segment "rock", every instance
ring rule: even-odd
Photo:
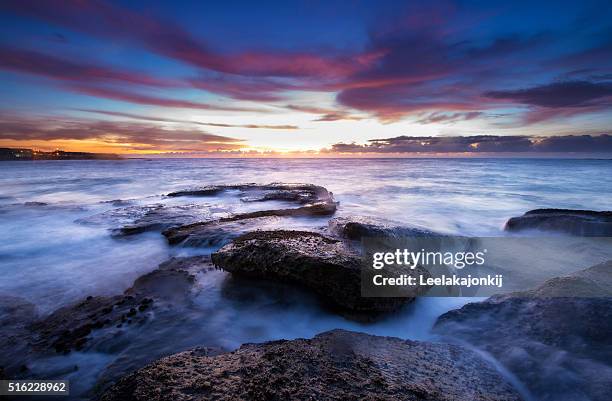
[[[555,278],[532,290],[492,297],[483,302],[467,304],[463,308],[441,315],[434,328],[434,332],[455,340],[464,341],[491,354],[520,379],[537,398],[544,401],[561,400],[608,400],[612,380],[612,260],[566,277]]]
[[[358,241],[367,237],[390,237],[394,238],[407,237],[438,237],[441,235],[425,228],[417,226],[409,226],[403,225],[387,220],[363,216],[348,216],[344,217],[337,217],[330,220],[328,224],[330,231],[336,235],[352,240]]]
[[[32,201],[28,201],[30,202],[25,202],[23,205],[27,207],[41,207],[48,206],[48,203],[44,202]]]
[[[147,208],[144,214],[136,219],[133,222],[113,231],[114,236],[125,236],[143,233],[149,231],[159,231],[205,219],[211,219],[210,209],[208,205],[195,205],[181,205],[173,206],[157,205]]]
[[[170,197],[187,196],[214,196],[226,191],[236,190],[245,196],[244,201],[257,201],[280,200],[293,202],[304,204],[330,200],[333,196],[323,187],[311,184],[297,184],[275,183],[264,185],[249,183],[250,184],[227,185],[212,185],[197,189],[173,192],[166,195]]]
[[[326,216],[334,213],[337,205],[333,202],[318,202],[297,208],[265,210],[239,214],[215,220],[194,223],[171,228],[161,232],[172,246],[180,243],[191,246],[209,246],[222,244],[231,239],[255,229],[273,228],[279,217],[305,217]]]
[[[249,195],[241,199],[247,202],[261,202],[271,200],[281,200],[294,202],[300,204],[300,207],[294,208],[263,210],[238,214],[218,219],[198,222],[169,228],[162,233],[172,245],[181,243],[191,246],[210,246],[222,244],[234,237],[256,228],[263,228],[278,217],[305,217],[326,216],[334,214],[337,206],[332,195],[325,188],[310,184],[282,184],[276,183],[267,185],[245,184],[239,185],[210,186],[198,190],[177,192],[169,194],[167,196],[181,196],[190,195],[207,196],[230,190],[238,190]]]
[[[234,216],[230,218],[191,224],[165,230],[163,234],[171,245],[180,244],[184,246],[206,247],[211,246],[221,246],[226,244],[235,238],[248,232],[260,229],[274,228],[278,227],[280,217],[276,216],[266,216],[247,218],[238,218]]]
[[[101,401],[116,401],[250,400],[364,400],[517,401],[521,399],[515,390],[487,363],[470,351],[454,345],[410,341],[389,337],[381,337],[341,330],[321,333],[312,339],[283,340],[259,344],[247,344],[232,352],[213,356],[194,351],[179,353],[159,360],[124,378],[102,395]]]
[[[163,303],[182,303],[188,295],[194,281],[194,275],[198,272],[213,269],[209,257],[198,256],[185,258],[174,258],[161,264],[157,269],[138,278],[130,288],[121,295],[107,297],[101,296],[89,297],[75,304],[58,309],[45,318],[32,324],[31,329],[34,334],[32,343],[36,349],[41,350],[50,348],[60,353],[67,353],[74,349],[79,350],[83,349],[89,341],[91,333],[102,328],[111,329],[124,324],[128,324],[136,318],[140,320],[146,319],[146,313],[154,304]]]
[[[211,255],[215,265],[234,274],[262,278],[269,278],[299,284],[308,288],[333,305],[352,312],[375,313],[387,312],[396,309],[414,297],[415,293],[408,294],[405,298],[361,297],[361,271],[364,261],[359,252],[342,241],[314,232],[277,230],[275,231],[257,231],[245,234]],[[421,271],[417,269],[412,273],[417,274]]]
[[[535,229],[547,231],[556,231],[578,236],[612,236],[612,211],[606,211],[572,210],[570,209],[537,209],[526,212],[523,216],[515,217],[508,220],[505,226],[505,231],[518,231],[530,229]]]
[[[216,209],[208,205],[200,205],[196,204],[169,206],[162,204],[153,204],[142,206],[130,206],[117,208],[76,220],[76,223],[92,225],[110,225],[115,227],[119,226],[122,228],[116,228],[112,229],[113,236],[118,237],[138,234],[149,231],[160,231],[172,227],[188,224],[196,221],[209,220],[213,218],[213,213]]]
[[[22,362],[11,356],[16,355],[25,355],[28,351],[28,341],[30,337],[30,331],[29,327],[37,318],[37,313],[34,305],[21,298],[9,296],[0,296],[0,365],[4,368],[5,374],[12,375],[20,370]]]

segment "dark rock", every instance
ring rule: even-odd
[[[236,190],[250,194],[242,199],[248,202],[278,200],[288,201],[302,205],[296,208],[265,210],[239,214],[219,219],[213,219],[209,212],[209,207],[205,205],[187,205],[169,206],[160,204],[141,207],[134,206],[107,212],[79,221],[91,223],[102,220],[115,219],[132,220],[124,223],[123,227],[113,231],[115,236],[124,236],[138,234],[148,231],[168,230],[166,235],[172,244],[180,242],[185,239],[184,233],[193,230],[198,231],[202,225],[206,231],[208,224],[224,223],[261,217],[310,216],[324,216],[333,214],[336,209],[336,205],[331,194],[324,187],[308,184],[272,184],[266,185],[245,184],[241,185],[233,185],[213,186],[193,191],[184,191],[167,194],[172,197],[191,195],[207,196],[230,190]]]
[[[359,252],[342,241],[313,232],[277,230],[275,231],[255,231],[239,237],[212,255],[212,260],[215,265],[234,274],[262,278],[268,278],[300,284],[310,289],[335,306],[354,312],[375,313],[386,312],[396,309],[412,298],[408,295],[402,298],[361,297],[361,271],[364,261]],[[410,271],[414,274],[422,273],[419,269]]]
[[[295,184],[275,183],[264,185],[249,183],[250,184],[226,185],[213,185],[193,190],[179,191],[166,194],[170,197],[187,196],[214,196],[226,191],[237,190],[245,196],[244,201],[257,201],[280,200],[300,203],[303,204],[321,201],[326,201],[333,196],[323,187],[311,184]]]
[[[405,340],[389,337],[381,337],[341,330],[321,333],[312,339],[283,340],[259,344],[246,344],[236,351],[213,356],[194,351],[189,351],[166,357],[124,378],[102,395],[102,401],[223,400],[376,400],[502,401],[521,400],[520,396],[494,369],[475,354],[458,346]]]
[[[190,294],[196,273],[210,269],[214,269],[209,257],[201,256],[184,258],[173,258],[161,264],[157,269],[138,278],[130,288],[121,295],[107,297],[101,296],[89,296],[81,302],[58,309],[44,319],[32,323],[30,328],[34,334],[32,343],[36,349],[41,350],[50,348],[60,353],[66,353],[73,349],[83,349],[87,343],[89,335],[94,331],[104,328],[113,328],[147,311],[155,303],[182,303]]]
[[[317,202],[296,208],[265,210],[239,214],[215,220],[194,223],[168,229],[162,233],[172,245],[183,243],[190,246],[198,246],[205,245],[209,246],[222,244],[233,238],[255,229],[263,229],[267,226],[271,228],[279,217],[307,217],[326,216],[334,213],[336,209],[336,203],[332,201],[326,202]]]
[[[467,304],[463,308],[441,315],[433,330],[454,340],[464,341],[491,354],[520,379],[539,400],[609,400],[609,390],[612,386],[612,260],[566,277],[555,278],[532,290],[492,297],[483,302]]]
[[[99,203],[106,204],[110,204],[113,206],[117,207],[121,207],[128,206],[134,203],[134,201],[133,200],[115,199],[113,200],[102,201]]]
[[[171,206],[157,205],[154,207],[148,208],[144,214],[136,219],[131,223],[117,230],[113,230],[113,234],[117,236],[125,236],[143,233],[149,231],[160,231],[171,227],[175,227],[204,219],[210,218],[210,214],[206,205],[185,205]]]
[[[336,235],[352,240],[358,241],[366,237],[389,237],[393,238],[408,237],[438,237],[442,234],[440,234],[419,226],[409,226],[386,220],[364,216],[348,216],[344,217],[337,217],[329,221],[329,230]]]
[[[37,314],[35,306],[23,299],[10,296],[0,296],[0,364],[8,375],[20,371],[23,363],[12,356],[15,355],[26,355],[28,348],[28,341],[30,337],[29,325],[37,319]]]
[[[48,203],[44,202],[30,201],[24,203],[24,206],[31,207],[37,207],[48,206]]]
[[[181,244],[185,246],[220,246],[224,245],[233,239],[248,232],[260,229],[273,228],[278,227],[280,217],[276,216],[266,216],[247,218],[237,218],[234,216],[231,218],[214,220],[214,221],[196,223],[169,229],[163,232],[163,234],[171,245]]]
[[[556,231],[578,236],[612,236],[612,211],[606,211],[572,210],[570,209],[537,209],[526,212],[523,216],[513,217],[506,222],[505,230],[510,231],[518,231],[530,229],[535,229],[547,231]]]

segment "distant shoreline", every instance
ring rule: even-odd
[[[0,161],[22,161],[73,160],[124,160],[126,159],[116,154],[79,152],[68,152],[60,150],[49,152],[37,151],[32,149],[20,148],[0,148]]]

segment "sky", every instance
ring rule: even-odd
[[[607,1],[365,1],[173,1],[1,0],[0,5],[0,146],[115,153],[203,156],[304,155],[318,157],[343,155],[466,154],[612,153],[612,9]]]

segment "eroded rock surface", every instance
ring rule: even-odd
[[[566,401],[573,400],[609,400],[609,390],[612,386],[612,260],[566,277],[555,278],[532,290],[492,297],[483,302],[467,304],[463,308],[441,315],[433,331],[455,339],[465,341],[490,353],[522,380],[538,399]]]
[[[122,379],[101,397],[102,401],[221,400],[362,400],[519,401],[520,397],[491,366],[473,353],[458,346],[403,340],[396,338],[375,336],[341,330],[335,330],[317,335],[313,338],[244,345],[234,352],[211,356],[199,351],[188,351],[164,358]]]
[[[523,215],[518,217],[514,217],[508,220],[505,226],[505,230],[510,231],[518,231],[532,229],[561,232],[579,236],[612,236],[612,211],[606,211],[575,210],[567,209],[536,209],[527,212]]]
[[[314,232],[300,231],[277,230],[275,231],[255,231],[239,237],[212,255],[212,260],[215,265],[234,274],[247,276],[273,279],[300,284],[310,289],[335,306],[355,312],[378,313],[396,309],[413,298],[381,298],[361,296],[361,271],[364,261],[358,250],[353,248],[343,241]],[[421,271],[417,269],[410,272],[417,275]]]

